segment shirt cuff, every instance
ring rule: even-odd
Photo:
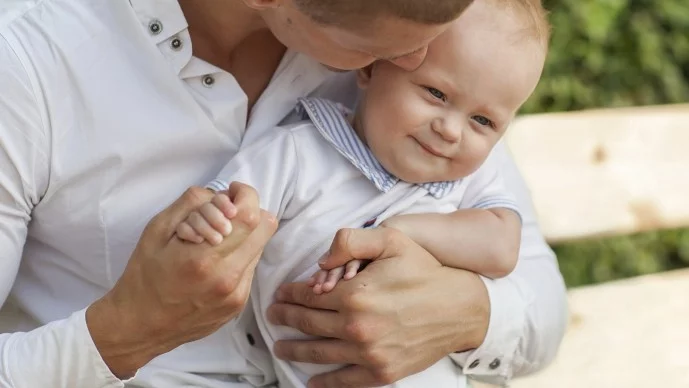
[[[69,320],[73,321],[77,335],[77,339],[81,347],[88,351],[88,359],[91,363],[90,367],[96,377],[96,381],[103,382],[103,387],[114,388],[123,388],[125,384],[133,380],[136,375],[126,380],[121,380],[114,375],[102,358],[92,338],[86,322],[86,308],[73,314]]]
[[[528,295],[520,294],[519,290],[509,277],[495,280],[481,277],[488,291],[491,309],[489,325],[484,341],[479,348],[450,355],[451,359],[462,369],[463,373],[469,377],[499,385],[505,385],[510,379],[516,366],[523,362],[517,351],[526,329],[526,312],[531,299]]]
[[[209,183],[204,188],[209,189],[215,192],[219,192],[228,190],[230,185],[226,182],[220,179],[215,179]]]

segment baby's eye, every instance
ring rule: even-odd
[[[425,87],[430,94],[434,97],[443,101],[446,101],[447,99],[446,95],[441,91],[435,88],[431,87]]]
[[[494,127],[494,125],[492,121],[484,116],[478,115],[476,115],[471,118],[479,124],[485,126]]]

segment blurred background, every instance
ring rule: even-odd
[[[573,111],[589,109],[681,103],[689,102],[689,0],[544,0],[544,5],[550,12],[552,35],[549,55],[543,77],[534,95],[524,106],[522,113]],[[629,236],[589,239],[577,242],[554,244],[567,285],[572,287],[685,267],[689,266],[689,228],[647,232]]]
[[[689,227],[689,206],[689,124],[689,0],[543,0],[552,26],[550,52],[540,85],[506,135],[508,144],[530,187],[543,231],[556,252],[568,288],[569,322],[563,343],[554,362],[538,374],[513,381],[511,388],[650,388],[689,388],[689,268]]]

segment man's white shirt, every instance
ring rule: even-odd
[[[267,90],[253,108],[247,125],[247,98],[231,75],[191,55],[191,43],[184,16],[175,0],[16,0],[0,5],[0,194],[0,303],[12,304],[23,311],[0,336],[0,387],[121,387],[124,383],[112,375],[98,354],[85,324],[84,309],[111,288],[121,273],[147,221],[192,185],[202,185],[213,179],[244,142],[277,125],[295,105],[298,98],[313,93],[349,104],[355,99],[356,87],[347,75],[334,75],[304,56],[288,51]],[[495,376],[500,380],[535,369],[553,356],[565,326],[564,287],[553,255],[540,235],[526,189],[502,145],[495,154],[510,191],[516,195],[524,223],[521,259],[516,271],[506,279],[486,282],[491,300],[491,322],[482,348],[457,356],[466,374]],[[254,326],[243,327],[245,344],[234,340],[227,326],[211,337],[183,346],[153,361],[140,371],[133,383],[142,386],[248,386],[266,377],[243,353]]]

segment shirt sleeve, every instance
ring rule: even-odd
[[[487,288],[491,306],[491,315],[487,334],[482,345],[477,349],[461,353],[452,354],[451,358],[462,368],[464,373],[475,379],[498,385],[506,385],[511,378],[525,375],[540,370],[553,360],[563,337],[567,321],[566,289],[554,254],[541,234],[528,190],[504,144],[500,143],[492,156],[502,172],[506,188],[515,195],[522,219],[522,235],[519,261],[515,270],[505,278],[493,280],[482,278]]]
[[[39,203],[48,186],[50,138],[43,120],[45,116],[39,100],[36,86],[23,64],[22,59],[13,49],[4,36],[0,35],[0,113],[0,306],[5,304],[18,270],[33,208]],[[100,356],[90,336],[85,320],[85,312],[81,311],[64,320],[55,322],[26,333],[10,333],[0,334],[0,386],[12,388],[27,387],[122,387],[123,383],[113,375]]]
[[[271,132],[246,146],[242,146],[239,151],[218,174],[217,178],[210,182],[206,187],[215,191],[223,191],[228,189],[231,182],[240,182],[251,186],[256,189],[259,196],[261,208],[275,215],[277,219],[281,219],[292,196],[299,175],[298,162],[294,138],[290,130],[283,128],[276,128]]]
[[[470,180],[458,208],[490,209],[493,208],[506,208],[514,211],[521,216],[515,197],[507,188],[504,181],[500,164],[500,159],[495,156],[496,150],[491,155],[474,174],[469,177]]]

